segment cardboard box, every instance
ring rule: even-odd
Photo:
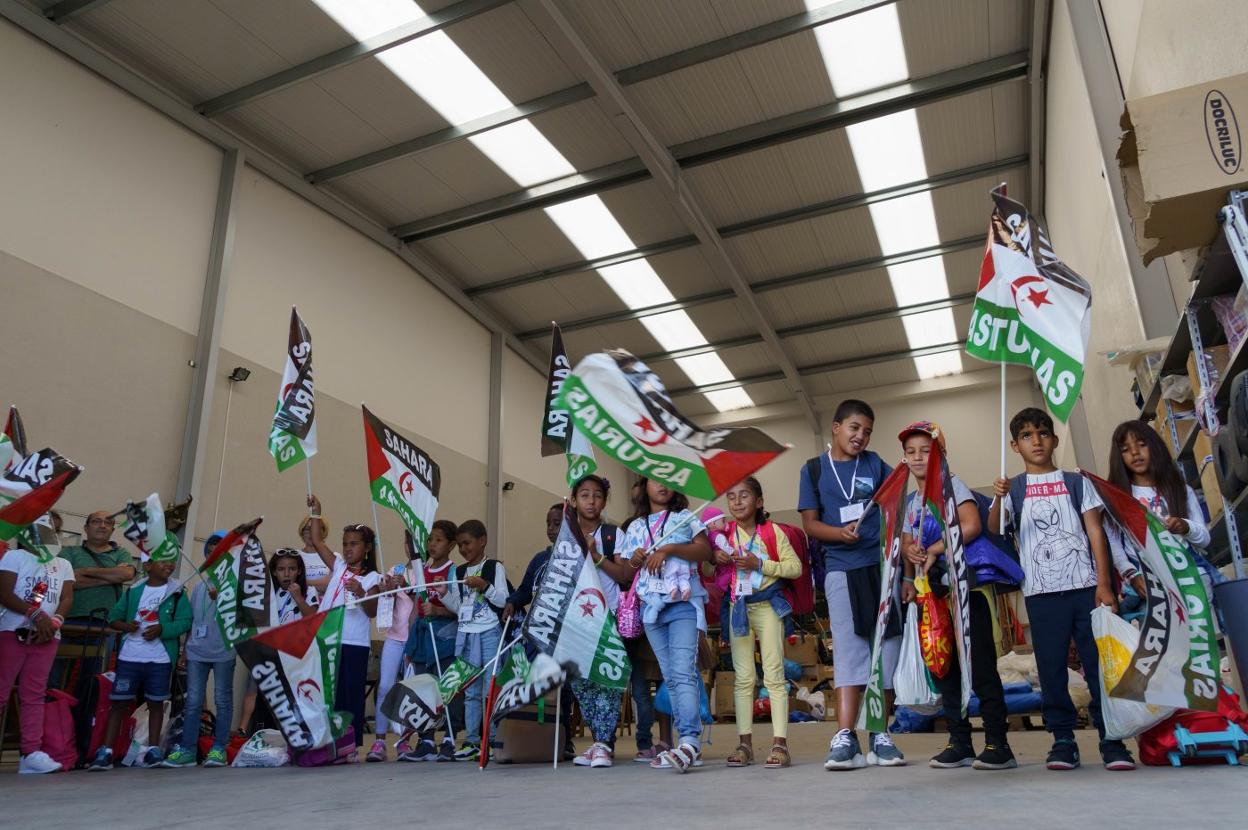
[[[1211,438],[1202,430],[1195,439],[1193,455],[1198,472],[1205,501],[1209,511],[1211,524],[1220,516],[1223,510],[1223,497],[1218,483],[1212,448]]]
[[[734,694],[735,672],[720,671],[715,676],[712,699],[712,715],[718,719],[727,719],[733,717],[735,710],[735,701]]]
[[[502,719],[495,734],[490,735],[490,744],[495,747],[494,759],[500,763],[550,763],[556,742],[555,733],[556,696],[550,693],[545,699],[543,710],[539,716],[539,708],[535,703],[519,708]],[[566,739],[568,724],[561,721],[559,728],[563,736],[559,743],[560,747]]]
[[[1248,187],[1248,164],[1244,163],[1244,142],[1248,137],[1248,73],[1128,101],[1120,121],[1124,132],[1117,156],[1140,253],[1146,265],[1157,257],[1185,249],[1208,245],[1218,231],[1217,214],[1230,190]]]
[[[1163,398],[1159,401],[1156,421],[1154,427],[1170,451],[1172,456],[1177,458],[1180,449],[1193,429],[1197,426],[1194,404],[1191,400],[1179,402]],[[1175,431],[1171,432],[1171,423]]]
[[[810,635],[799,633],[788,637],[785,641],[784,654],[785,658],[796,662],[803,667],[818,665],[818,647],[816,638]]]
[[[1225,345],[1206,348],[1204,352],[1206,356],[1205,367],[1215,390],[1225,377],[1230,361],[1230,347]],[[1194,397],[1198,396],[1204,391],[1200,382],[1197,364],[1197,353],[1194,351],[1189,354],[1187,362],[1187,370]]]

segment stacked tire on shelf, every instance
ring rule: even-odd
[[[1227,499],[1235,499],[1248,484],[1248,370],[1236,376],[1232,382],[1227,421],[1214,440],[1213,448],[1220,489]]]

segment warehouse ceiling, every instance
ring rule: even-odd
[[[961,350],[982,255],[989,189],[1002,181],[1021,201],[1039,201],[1038,95],[1046,2],[1025,0],[436,0],[41,0],[46,15],[349,206],[391,229],[537,352],[549,350],[551,320],[559,321],[571,357],[620,346],[645,358],[689,414],[742,411],[789,402],[815,423],[819,400],[844,392],[980,370]]]

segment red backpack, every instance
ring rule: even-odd
[[[43,728],[42,749],[55,761],[61,763],[63,771],[72,770],[77,763],[77,751],[72,707],[77,706],[77,700],[64,691],[49,688],[46,693],[43,715]]]
[[[793,580],[786,579],[780,580],[782,584],[782,592],[792,608],[794,615],[806,614],[814,611],[815,603],[814,585],[809,557],[807,540],[804,532],[793,526],[777,522],[768,521],[758,526],[758,532],[768,556],[773,561],[778,561],[779,557],[776,533],[776,528],[780,529],[789,541],[802,565],[802,574]],[[735,534],[736,526],[735,522],[729,522],[727,529],[730,536]]]

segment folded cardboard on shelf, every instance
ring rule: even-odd
[[[784,654],[785,658],[794,661],[804,667],[812,667],[818,665],[818,645],[815,637],[804,633],[792,635],[785,639]]]
[[[1178,401],[1162,398],[1158,404],[1157,417],[1153,425],[1173,456],[1177,458],[1179,451],[1191,433],[1197,426],[1195,407],[1193,401]],[[1171,423],[1174,427],[1174,433],[1171,432]],[[1174,440],[1177,434],[1177,446]]]
[[[1201,430],[1195,438],[1193,456],[1199,475],[1202,490],[1206,505],[1209,511],[1211,523],[1219,517],[1223,510],[1223,497],[1218,484],[1211,440],[1208,434]]]
[[[1124,132],[1117,156],[1139,250],[1145,263],[1169,253],[1208,245],[1218,231],[1217,215],[1230,190],[1248,188],[1248,164],[1244,163],[1244,142],[1248,137],[1248,120],[1241,125],[1238,118],[1248,118],[1248,74],[1242,74],[1127,101],[1120,122]]]
[[[1227,372],[1231,356],[1230,347],[1226,345],[1207,347],[1204,351],[1206,371],[1215,390]],[[1204,391],[1200,381],[1197,363],[1197,352],[1193,351],[1188,355],[1187,364],[1187,370],[1194,396],[1198,396]]]

